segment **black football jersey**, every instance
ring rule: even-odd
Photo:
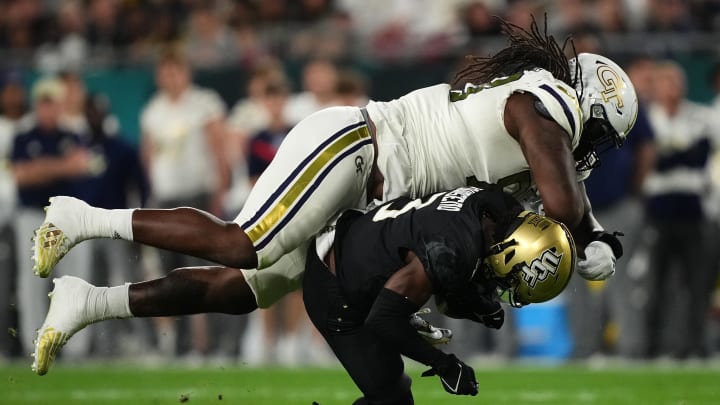
[[[404,266],[407,251],[413,251],[422,262],[431,281],[435,295],[450,295],[467,287],[473,275],[495,237],[488,238],[488,230],[483,231],[483,226],[506,227],[522,209],[517,201],[501,191],[467,187],[426,196],[420,199],[398,198],[362,215],[356,212],[349,212],[343,215],[337,225],[335,250],[336,258],[336,272],[343,294],[356,309],[367,311],[390,276]]]

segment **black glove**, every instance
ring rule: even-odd
[[[431,365],[432,368],[422,373],[422,377],[438,375],[446,392],[456,395],[470,395],[475,396],[478,392],[478,384],[473,369],[458,359],[454,354],[443,354]]]
[[[490,328],[500,329],[504,323],[504,311],[502,307],[499,307],[495,312],[487,314],[479,314],[473,312],[471,317],[468,318],[468,319],[481,323]]]
[[[597,231],[593,233],[593,240],[595,240],[603,242],[610,246],[616,259],[622,258],[623,254],[623,247],[621,242],[617,236],[624,236],[623,232],[617,232],[609,233],[605,231]]]

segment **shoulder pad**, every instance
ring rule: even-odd
[[[582,130],[583,120],[579,101],[575,90],[564,82],[556,79],[548,72],[544,70],[527,71],[521,79],[515,82],[515,90],[531,93],[540,101],[544,110],[539,109],[536,102],[536,109],[543,116],[556,122],[569,134],[573,150],[577,147]]]
[[[545,106],[542,101],[537,98],[535,98],[534,105],[536,112],[546,119],[553,120],[552,116]]]

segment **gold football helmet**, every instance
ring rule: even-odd
[[[490,254],[484,261],[489,266],[498,285],[497,291],[499,298],[515,307],[547,301],[557,296],[566,287],[575,268],[577,257],[574,241],[567,227],[562,223],[530,211],[523,211],[518,216],[503,240],[490,248]]]

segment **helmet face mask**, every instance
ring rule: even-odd
[[[590,108],[590,117],[585,123],[580,143],[573,153],[574,158],[576,162],[576,170],[581,171],[589,170],[598,167],[600,163],[599,153],[600,154],[612,148],[620,148],[623,144],[625,139],[619,136],[617,132],[612,126],[607,118],[604,106],[601,104],[593,104]]]
[[[514,285],[517,285],[517,282],[511,282],[515,275],[510,275],[507,280],[497,280],[497,284],[495,293],[500,301],[505,303],[515,308],[519,308],[528,304],[529,303],[520,302],[516,296],[515,289]]]
[[[529,211],[524,211],[518,216],[518,220],[507,232],[504,240],[492,246],[485,262],[495,286],[495,294],[498,299],[507,303],[514,307],[519,307],[532,303],[544,302],[557,296],[566,286],[574,270],[577,257],[574,242],[567,228],[561,223]]]
[[[638,99],[633,85],[626,73],[613,61],[600,55],[587,53],[581,53],[570,61],[570,68],[575,70],[576,88],[580,101],[584,122],[584,126],[579,143],[573,154],[579,171],[588,170],[598,166],[600,162],[598,154],[612,147],[617,148],[621,147],[634,124],[637,116],[638,106]]]

